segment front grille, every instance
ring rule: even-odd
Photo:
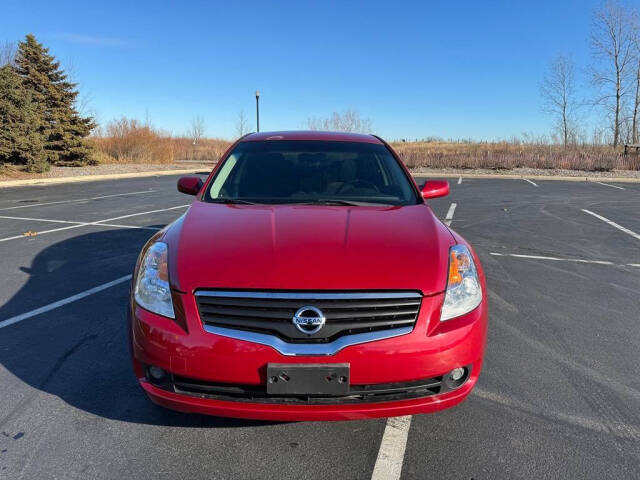
[[[201,290],[196,292],[196,296],[200,317],[204,325],[256,332],[275,336],[289,343],[326,343],[346,335],[415,326],[422,299],[421,293],[411,291],[397,292],[360,292],[340,293],[318,292],[270,292]],[[321,310],[326,319],[325,325],[316,333],[310,334],[301,331],[293,324],[293,318],[297,311],[303,306],[311,306]]]
[[[409,382],[382,384],[351,385],[347,395],[332,396],[328,395],[268,395],[265,385],[230,384],[210,382],[173,375],[171,389],[177,393],[218,400],[241,401],[257,403],[304,404],[328,404],[363,403],[389,401],[420,398],[434,395],[447,390],[443,387],[442,376]]]

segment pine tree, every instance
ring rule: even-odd
[[[41,119],[38,105],[34,102],[32,93],[24,86],[21,78],[9,64],[0,69],[0,126],[0,162],[5,162],[17,164],[26,164],[27,170],[40,173],[49,170],[41,129]]]
[[[58,62],[49,52],[32,34],[28,34],[23,42],[19,43],[15,61],[17,74],[22,77],[25,88],[32,92],[34,102],[37,104],[42,119],[41,128],[47,159],[50,164],[77,166],[86,164],[90,158],[92,150],[87,138],[95,124],[92,118],[83,116],[76,110],[77,84],[70,82]]]

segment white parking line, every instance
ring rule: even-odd
[[[640,267],[640,264],[629,263],[627,264],[617,264],[613,262],[609,261],[597,260],[592,260],[569,258],[564,258],[545,256],[520,254],[506,253],[490,252],[490,255],[495,256],[499,256],[520,258],[541,260],[554,261],[563,261],[576,263],[595,264],[603,265],[620,266],[625,266]]]
[[[457,184],[461,184],[462,182],[462,177],[460,176],[458,180]]]
[[[127,225],[107,223],[90,223],[87,225],[100,226],[104,226],[117,228],[132,229],[141,229],[145,230],[158,231],[162,229],[163,228],[155,227],[137,226],[131,225]]]
[[[4,216],[0,216],[0,219],[7,219],[24,220],[31,221],[46,222],[57,223],[76,224],[81,225],[87,222],[70,221],[58,220],[46,219],[27,217]]]
[[[625,188],[618,186],[613,185],[597,181],[593,183],[596,183],[605,186],[606,186],[618,189],[625,190]]]
[[[36,234],[32,236],[39,236],[44,234],[62,231],[87,226],[102,226],[115,228],[136,229],[140,229],[156,231],[161,230],[161,228],[153,227],[148,227],[128,225],[113,224],[101,223],[82,223],[64,227],[34,232]],[[10,237],[0,239],[0,242],[2,242],[24,238],[31,238],[31,235],[22,234]]]
[[[455,210],[457,205],[456,203],[452,203],[449,208],[445,218],[445,222],[444,223],[448,226],[450,226],[452,221]]]
[[[82,227],[87,225],[84,224],[80,224],[74,225],[54,229],[39,231],[34,233],[39,236],[45,234],[50,233],[67,230]],[[19,239],[24,238],[31,238],[26,235],[16,235],[16,236],[1,238],[0,242],[2,242]]]
[[[108,195],[78,199],[58,201],[41,203],[34,203],[27,205],[21,205],[17,206],[0,208],[0,211],[17,209],[34,207],[41,206],[80,202],[101,199],[123,196],[143,194],[148,193],[155,192],[155,190],[150,190],[140,191],[117,194]]]
[[[374,480],[391,480],[400,478],[411,420],[411,416],[389,418],[387,421],[371,479]]]
[[[148,214],[160,212],[173,210],[181,208],[189,207],[191,204],[184,204],[186,205],[181,205],[173,207],[166,208],[137,213],[125,215],[120,216],[94,222],[91,224],[99,224],[104,222],[108,222],[121,219]]]
[[[581,209],[582,211],[595,217],[629,235],[639,240],[640,240],[640,234],[634,232],[629,229],[618,224],[596,213],[586,209]]]
[[[133,195],[149,193],[155,192],[157,190],[151,189],[143,191],[130,192],[118,194],[113,194],[100,196],[92,197],[89,199],[93,200],[109,198],[122,196]]]
[[[135,213],[91,222],[81,222],[24,217],[0,216],[0,218],[31,221],[59,223],[70,224],[69,226],[53,229],[34,232],[36,236],[66,230],[88,226],[103,226],[119,228],[131,228],[135,229],[160,230],[155,227],[133,226],[109,223],[112,221],[137,216],[184,208],[191,205],[187,204],[167,208]],[[0,242],[8,241],[23,238],[28,238],[30,236],[20,235],[3,238],[0,238]]]
[[[538,187],[538,185],[532,181],[528,179],[524,178],[522,179],[536,187]]]
[[[104,290],[111,287],[127,281],[131,279],[131,274],[124,276],[116,279],[63,299],[25,313],[0,321],[0,328],[4,328],[32,317],[52,310],[67,304],[77,301],[86,297]]]

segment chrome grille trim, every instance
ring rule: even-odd
[[[304,343],[288,343],[275,336],[271,335],[248,331],[230,329],[208,325],[204,325],[204,330],[210,333],[234,339],[256,343],[272,347],[281,354],[287,356],[330,356],[349,346],[391,338],[411,333],[414,327],[405,327],[394,329],[348,335],[343,336],[329,343],[320,343],[316,344]]]
[[[261,299],[301,299],[308,300],[312,299],[325,300],[358,299],[384,299],[407,298],[420,298],[423,296],[419,292],[411,291],[377,292],[330,293],[326,292],[277,292],[233,291],[211,290],[199,290],[195,292],[195,296],[210,297],[256,298]]]

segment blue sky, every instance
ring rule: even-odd
[[[574,56],[580,80],[588,78],[584,70],[589,62],[588,34],[595,0],[362,2],[216,2],[130,0],[126,2],[4,1],[0,18],[0,42],[18,40],[31,31],[70,69],[100,123],[123,115],[144,120],[147,114],[154,126],[179,134],[184,133],[195,114],[204,117],[207,135],[234,138],[238,112],[243,108],[255,128],[255,89],[261,90],[261,130],[303,129],[309,116],[327,116],[332,112],[353,108],[372,120],[375,132],[389,139],[429,137],[491,139],[506,138],[526,132],[536,135],[549,133],[552,122],[540,109],[539,85],[546,65],[558,52]]]

